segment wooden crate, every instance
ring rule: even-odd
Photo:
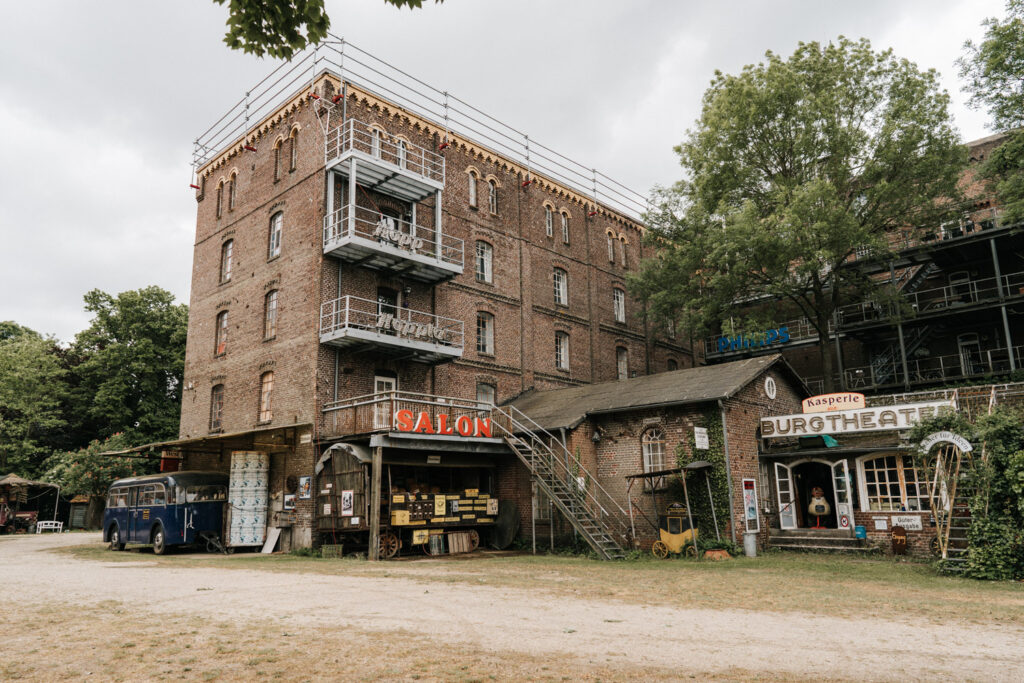
[[[343,544],[326,544],[321,546],[321,557],[331,559],[340,559],[343,555]]]

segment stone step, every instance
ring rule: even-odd
[[[782,551],[806,551],[829,552],[855,553],[862,554],[877,552],[876,548],[867,546],[843,545],[826,545],[809,543],[777,545],[770,542],[768,547]]]
[[[838,538],[853,539],[851,531],[846,529],[812,529],[804,528],[788,530],[784,530],[776,528],[769,528],[769,534],[771,538],[792,536],[799,537]]]
[[[799,544],[838,545],[848,545],[859,546],[864,544],[860,539],[856,539],[849,536],[840,537],[834,536],[798,535],[788,535],[786,536],[769,536],[769,543],[779,545]]]

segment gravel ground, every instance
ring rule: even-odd
[[[25,614],[60,607],[91,609],[121,603],[141,617],[179,617],[195,615],[227,627],[264,626],[275,619],[291,628],[394,634],[416,633],[436,647],[471,648],[496,655],[551,661],[561,657],[599,663],[620,678],[654,669],[676,672],[681,676],[756,677],[789,679],[954,680],[1024,681],[1024,630],[1017,625],[962,620],[951,614],[948,623],[906,623],[895,613],[891,619],[843,618],[822,615],[748,610],[704,610],[675,605],[636,605],[555,595],[546,592],[472,585],[466,582],[412,580],[396,576],[351,577],[188,566],[156,566],[141,553],[138,562],[95,562],[49,551],[60,546],[100,543],[98,533],[0,537],[0,597]],[[14,655],[0,639],[0,659]],[[821,611],[841,610],[841,605],[821,605]],[[6,629],[19,629],[8,614]]]

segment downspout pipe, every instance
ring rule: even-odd
[[[733,490],[727,431],[726,414],[723,402],[720,398],[718,404],[720,410],[723,435],[723,446],[727,480],[731,540],[734,545],[736,544],[736,524],[733,501]]]

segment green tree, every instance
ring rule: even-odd
[[[860,251],[881,264],[891,252],[889,237],[896,231],[935,225],[954,210],[958,179],[967,157],[950,118],[948,95],[940,89],[936,71],[923,71],[890,51],[874,52],[867,40],[852,41],[841,37],[834,44],[802,43],[788,60],[769,52],[765,62],[745,67],[737,76],[717,72],[704,96],[701,116],[677,150],[686,179],[657,193],[655,209],[646,217],[659,255],[646,261],[630,285],[661,321],[675,320],[699,335],[718,328],[756,295],[786,302],[806,316],[818,333],[821,359],[828,389],[832,389],[833,359],[827,343],[829,322],[840,305],[869,295],[882,296],[878,285],[861,270],[842,266]]]
[[[986,28],[985,38],[979,45],[967,40],[965,47],[967,54],[958,61],[961,76],[966,82],[964,88],[971,96],[969,102],[975,108],[988,108],[995,129],[1012,131],[1007,141],[994,151],[981,169],[983,177],[989,181],[1004,211],[1003,222],[1009,224],[1024,221],[1024,131],[1018,130],[1024,126],[1024,0],[1007,0],[1007,17],[1002,21],[991,17],[982,23]]]
[[[73,376],[72,401],[77,444],[122,431],[132,443],[143,443],[176,437],[178,431],[188,312],[186,304],[174,304],[173,295],[158,287],[152,287],[124,292],[115,297],[95,289],[85,295],[86,310],[94,315],[89,327],[78,334],[69,353]]]
[[[322,41],[327,37],[330,24],[324,5],[324,0],[213,0],[222,6],[227,2],[229,8],[228,29],[224,42],[232,49],[239,49],[258,56],[269,55],[276,58],[287,59],[308,45]],[[387,3],[399,7],[421,8],[424,0],[383,0]]]
[[[6,473],[11,470],[30,478],[38,475],[45,459],[60,440],[66,425],[63,415],[61,402],[67,390],[65,375],[55,342],[51,339],[45,339],[36,332],[11,322],[2,322],[0,326],[0,472]]]

